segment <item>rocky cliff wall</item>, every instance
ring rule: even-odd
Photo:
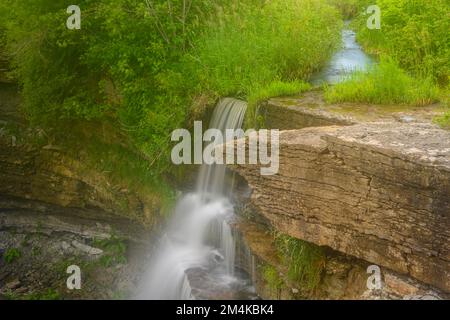
[[[280,139],[280,169],[278,174],[273,176],[261,176],[258,166],[239,165],[232,168],[246,179],[253,192],[251,200],[254,207],[279,231],[321,246],[326,246],[343,253],[388,268],[449,292],[450,284],[450,133],[428,124],[371,123],[345,127],[332,127],[310,128],[300,130],[282,131]]]
[[[69,132],[65,134],[86,148],[77,148],[63,147],[56,142],[54,138],[43,130],[38,128],[31,128],[21,114],[19,107],[21,100],[15,85],[0,84],[0,195],[44,202],[64,207],[83,208],[96,208],[102,211],[118,215],[122,215],[149,224],[153,223],[158,218],[161,205],[160,195],[154,192],[132,188],[131,183],[125,179],[113,179],[112,172],[100,168],[105,167],[94,162],[113,161],[118,155],[113,152],[121,147],[120,151],[127,152],[127,156],[132,155],[134,160],[139,158],[127,146],[123,138],[112,127],[105,124],[92,124],[83,130],[89,134]],[[96,148],[93,139],[107,151],[94,160],[87,150]],[[130,167],[134,165],[129,163]]]

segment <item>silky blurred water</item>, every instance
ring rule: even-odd
[[[178,203],[166,231],[160,240],[160,244],[153,256],[147,272],[144,276],[137,295],[137,299],[191,299],[195,297],[194,291],[210,298],[234,297],[228,294],[234,290],[245,291],[249,284],[247,279],[235,274],[235,260],[236,242],[229,224],[234,218],[233,206],[225,195],[229,194],[225,180],[227,168],[223,165],[202,165],[199,175],[196,192],[184,195]],[[241,127],[247,106],[245,102],[236,99],[226,98],[219,102],[212,116],[210,127],[225,132],[225,129],[236,129]]]

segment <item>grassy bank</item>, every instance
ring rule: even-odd
[[[356,72],[350,76],[348,80],[325,89],[325,97],[327,101],[332,103],[341,102],[359,102],[377,104],[408,104],[418,106],[428,105],[440,100],[440,90],[430,78],[423,80],[417,80],[410,76],[393,61],[389,59],[383,59],[379,64],[372,67],[366,72]]]

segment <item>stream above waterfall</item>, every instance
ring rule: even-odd
[[[335,84],[344,80],[351,74],[356,71],[365,71],[373,62],[372,58],[367,55],[356,41],[356,33],[350,29],[350,21],[345,21],[344,29],[342,31],[342,48],[334,54],[329,62],[324,69],[313,75],[310,80],[313,84],[318,85],[325,83],[331,84]]]

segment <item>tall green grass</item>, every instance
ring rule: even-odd
[[[410,76],[403,70],[392,59],[383,59],[378,65],[374,65],[366,72],[357,72],[351,75],[349,79],[334,86],[325,87],[325,98],[329,103],[346,102],[358,102],[378,104],[409,104],[419,106],[427,105],[439,100],[440,93],[439,89],[430,78],[423,80],[416,79]]]
[[[284,261],[288,266],[288,277],[290,280],[300,284],[302,289],[311,290],[316,289],[320,282],[322,273],[326,262],[326,258],[322,248],[317,246],[289,236],[284,234],[277,233],[275,236],[275,243]]]
[[[185,57],[184,64],[184,77],[194,84],[194,95],[206,92],[215,97],[224,96],[233,96],[248,100],[250,106],[246,121],[247,126],[256,126],[255,106],[261,99],[279,95],[300,93],[305,86],[299,81],[308,79],[311,74],[323,66],[340,43],[340,33],[341,23],[337,10],[320,0],[272,0],[258,6],[245,4],[244,2],[225,8],[213,16],[206,29],[194,44],[194,50]]]

